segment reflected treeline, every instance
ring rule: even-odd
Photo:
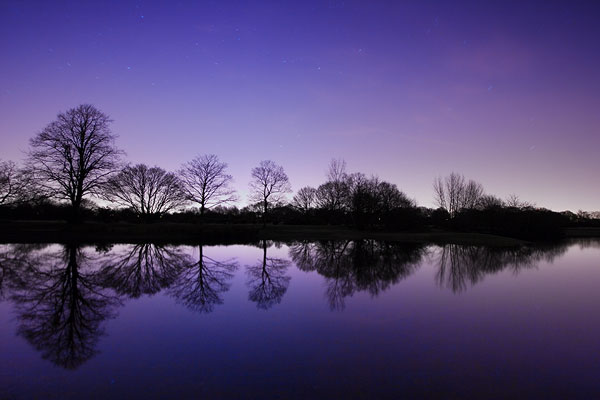
[[[426,253],[426,248],[420,244],[413,244],[384,242],[373,240],[361,240],[357,241],[338,241],[304,242],[294,244],[290,246],[290,255],[300,270],[315,271],[326,278],[326,296],[332,309],[340,310],[345,307],[345,298],[359,291],[366,291],[374,297],[394,284],[407,277],[418,268],[423,257]]]
[[[58,250],[47,252],[30,251],[25,259],[23,249],[15,248],[13,252],[21,263],[13,265],[22,269],[14,277],[12,284],[10,299],[15,303],[17,316],[19,322],[18,334],[23,336],[42,354],[43,358],[67,369],[74,369],[92,357],[96,352],[96,345],[103,332],[102,322],[115,315],[115,309],[119,302],[118,297],[103,287],[97,273],[89,265],[93,262],[79,246],[67,245]]]
[[[483,280],[485,276],[507,269],[517,273],[524,269],[536,268],[540,261],[553,262],[555,258],[564,254],[568,247],[568,243],[543,246],[510,248],[495,248],[449,244],[440,247],[433,251],[433,260],[438,264],[435,277],[437,285],[450,289],[455,293],[461,292]]]
[[[40,351],[43,357],[64,368],[74,369],[95,355],[105,321],[115,316],[123,300],[164,291],[179,303],[198,313],[208,313],[224,302],[224,294],[229,290],[238,265],[233,259],[220,261],[207,255],[211,251],[199,244],[197,258],[191,256],[190,248],[149,244],[108,246],[103,248],[69,244],[65,245],[0,245],[0,297],[14,303],[19,334]],[[550,262],[562,255],[573,242],[550,246],[523,247],[510,249],[455,245],[428,247],[422,245],[360,240],[356,241],[331,241],[295,243],[289,247],[289,254],[300,270],[315,271],[326,278],[326,297],[331,308],[337,310],[344,309],[346,298],[358,292],[367,292],[373,297],[414,273],[425,259],[434,263],[436,284],[458,293],[483,280],[486,275],[508,269],[516,273],[527,268],[534,268],[542,261]],[[290,283],[289,260],[268,256],[268,250],[273,242],[261,241],[262,257],[257,263],[246,268],[248,297],[260,309],[269,309],[282,301]],[[581,247],[599,247],[598,241],[577,241]]]
[[[8,298],[11,291],[22,287],[26,282],[26,275],[37,265],[32,259],[31,255],[37,251],[41,251],[49,246],[48,244],[18,244],[6,245],[0,245],[0,301]]]
[[[268,257],[267,250],[272,244],[272,242],[264,240],[260,242],[263,250],[263,256],[261,261],[256,264],[247,267],[248,280],[247,283],[250,289],[249,296],[249,300],[255,302],[258,308],[266,310],[281,302],[283,296],[287,290],[291,277],[285,274],[291,261],[278,258]]]
[[[146,293],[150,295],[168,288],[171,295],[191,309],[203,312],[212,312],[214,305],[223,303],[222,294],[227,291],[237,264],[231,260],[221,262],[206,256],[200,245],[200,258],[197,263],[180,247],[151,245],[120,245],[115,247],[95,248],[69,244],[65,245],[0,245],[0,296],[14,303],[18,326],[18,333],[42,353],[43,358],[67,369],[75,369],[96,354],[97,343],[103,332],[103,322],[115,316],[124,298],[134,298]]]
[[[208,313],[212,312],[215,305],[223,304],[223,294],[229,290],[231,281],[239,265],[232,259],[222,261],[218,261],[205,255],[203,245],[198,246],[199,252],[198,261],[184,266],[171,290],[171,294],[182,304],[191,310],[202,313]]]

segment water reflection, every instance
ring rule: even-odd
[[[96,345],[103,332],[101,324],[105,320],[115,315],[115,308],[119,303],[118,298],[109,291],[104,290],[98,274],[88,267],[91,260],[80,247],[75,245],[66,245],[57,251],[37,253],[32,251],[27,260],[21,259],[19,279],[13,282],[13,291],[10,298],[14,303],[19,324],[17,333],[24,337],[41,353],[43,358],[67,369],[74,369],[92,357],[96,352]],[[19,254],[18,249],[12,254]]]
[[[176,298],[178,302],[189,308],[190,310],[202,313],[209,313],[214,310],[214,306],[223,303],[223,294],[229,290],[234,274],[239,265],[232,258],[224,261],[218,261],[205,255],[203,245],[198,245],[199,253],[198,261],[184,266],[181,271],[170,292]]]
[[[162,246],[154,244],[137,244],[135,245],[121,246],[108,252],[100,272],[104,285],[115,289],[118,293],[134,298],[139,298],[142,294],[151,295],[157,293],[162,289],[169,287],[176,281],[181,271],[192,262],[189,255],[185,253],[181,247],[169,246]]]
[[[345,299],[360,291],[366,291],[374,298],[392,285],[407,277],[417,270],[426,251],[425,245],[385,242],[370,240],[337,242],[333,241],[311,242],[302,242],[290,246],[290,255],[300,270],[315,271],[326,278],[326,296],[332,310],[343,310],[345,306]]]
[[[192,257],[191,247],[149,244],[119,245],[92,248],[69,244],[65,245],[0,245],[0,298],[13,302],[17,323],[17,333],[41,353],[43,358],[67,369],[74,369],[94,356],[106,320],[115,316],[125,300],[164,291],[178,303],[198,313],[209,313],[225,301],[225,295],[231,288],[239,264],[232,258],[220,261],[207,255],[212,251],[198,244],[198,257]],[[425,263],[432,264],[435,280],[439,287],[459,293],[480,282],[487,276],[505,270],[515,273],[537,267],[542,261],[551,262],[562,256],[573,243],[504,249],[456,245],[432,246],[365,240],[343,241],[299,242],[289,246],[289,259],[269,256],[270,241],[259,242],[262,258],[245,268],[246,280],[247,297],[258,309],[267,310],[282,302],[291,280],[289,269],[293,261],[301,271],[316,271],[324,280],[327,303],[332,310],[344,310],[348,297],[358,292],[366,292],[373,298],[413,274]],[[599,247],[599,240],[577,242],[582,247]]]
[[[536,268],[540,261],[553,262],[555,258],[564,254],[568,248],[566,244],[532,247],[506,248],[492,248],[476,246],[471,246],[448,244],[433,250],[433,257],[437,265],[435,278],[438,285],[451,290],[455,293],[464,292],[470,285],[472,286],[483,280],[484,276],[496,273],[505,269],[509,269],[515,274],[524,269]]]
[[[287,290],[291,277],[285,274],[291,261],[278,258],[267,257],[267,248],[271,246],[272,242],[264,240],[261,243],[263,251],[263,255],[262,260],[258,263],[247,267],[248,280],[246,284],[250,287],[249,300],[256,303],[257,308],[266,310],[281,302],[283,296]]]

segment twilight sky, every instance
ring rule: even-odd
[[[516,192],[521,198],[555,210],[600,210],[600,37],[600,6],[581,2],[459,2],[343,1],[264,1],[248,6],[246,1],[163,2],[145,1],[1,1],[0,9],[0,159],[22,160],[30,137],[54,119],[57,113],[82,103],[91,103],[115,119],[112,127],[129,162],[142,162],[172,170],[200,153],[214,153],[227,163],[245,204],[250,169],[266,158],[283,165],[295,190],[306,185],[319,186],[331,157],[346,159],[350,172],[372,173],[395,184],[422,205],[432,206],[432,180],[453,170],[483,183],[487,192],[503,197]]]

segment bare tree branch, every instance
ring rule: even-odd
[[[270,205],[277,202],[282,201],[287,193],[291,192],[291,186],[288,177],[281,166],[277,165],[272,161],[268,160],[266,161],[261,161],[258,167],[253,168],[251,172],[252,180],[250,183],[250,198],[251,202],[256,203],[260,202],[263,207],[263,222],[266,222],[266,216]]]
[[[207,209],[237,201],[237,197],[234,189],[229,186],[233,179],[232,176],[226,173],[227,164],[219,161],[217,155],[199,155],[191,161],[183,165],[178,174],[183,184],[183,189],[187,199],[196,203],[200,204],[200,212],[202,216]]]
[[[28,169],[36,183],[51,197],[69,201],[72,206],[75,218],[77,218],[82,199],[90,193],[96,193],[110,175],[118,168],[119,160],[123,152],[117,149],[114,143],[116,136],[109,130],[110,118],[90,104],[83,104],[64,113],[59,113],[56,119],[29,141],[31,148],[28,155]]]
[[[122,206],[131,208],[136,213],[143,216],[159,216],[185,204],[185,196],[182,189],[182,184],[175,174],[166,171],[158,167],[149,167],[144,164],[140,164],[133,166],[128,166],[116,175],[110,178],[104,186],[103,197]]]

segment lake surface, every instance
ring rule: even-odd
[[[112,398],[422,398],[431,397],[454,398],[600,398],[600,241],[586,241],[513,249],[450,245],[439,247],[365,240],[345,242],[258,243],[253,246],[158,246],[153,244],[101,246],[0,244],[0,398]]]

